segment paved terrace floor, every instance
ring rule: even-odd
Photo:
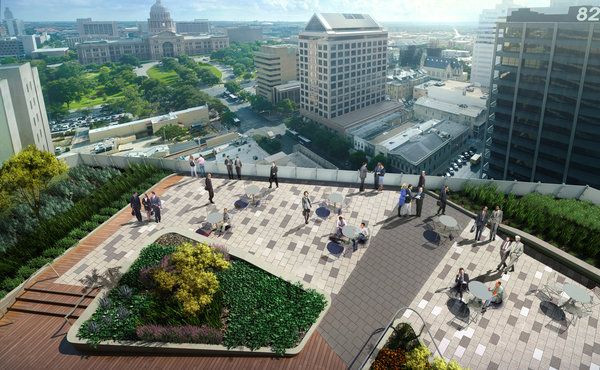
[[[399,219],[395,217],[397,193],[392,191],[358,193],[354,188],[283,182],[278,189],[269,189],[265,182],[214,179],[216,207],[207,205],[207,195],[200,180],[177,176],[165,181],[160,192],[164,207],[162,223],[139,225],[127,220],[127,210],[119,216],[120,222],[113,234],[100,241],[62,271],[56,283],[77,285],[96,268],[100,273],[110,267],[130,264],[156,231],[165,227],[181,227],[194,230],[204,222],[208,213],[226,207],[232,210],[233,232],[221,237],[211,236],[231,249],[240,248],[292,272],[307,286],[332,294],[333,304],[307,349],[298,357],[280,362],[264,359],[259,364],[234,360],[220,364],[227,368],[261,366],[307,368],[339,368],[350,363],[372,331],[386,324],[397,309],[407,305],[418,310],[434,335],[445,358],[456,358],[462,365],[475,369],[499,368],[504,369],[596,368],[600,361],[600,336],[597,332],[599,309],[566,329],[552,322],[540,309],[541,299],[529,292],[547,280],[554,269],[527,255],[522,256],[513,274],[501,276],[489,273],[498,263],[498,242],[473,246],[469,241],[470,221],[457,211],[448,209],[448,213],[457,219],[462,232],[461,237],[438,246],[433,240],[431,217],[436,208],[433,198],[426,199],[422,218]],[[25,361],[24,349],[39,348],[58,360],[68,355],[70,366],[80,366],[86,362],[71,360],[79,358],[62,338],[60,321],[40,316],[9,313],[16,323],[0,327],[0,347],[9,349],[0,353],[0,365],[28,367],[36,363],[35,356]],[[501,279],[506,288],[506,303],[501,309],[488,311],[478,322],[462,330],[450,323],[452,316],[447,307],[448,295],[435,292],[450,284],[459,266],[465,267],[471,277],[491,283],[495,279]],[[346,195],[342,213],[353,226],[366,221],[373,235],[368,245],[353,253],[341,254],[328,249],[328,234],[334,230],[335,218],[322,219],[313,215],[308,225],[304,225],[300,207],[301,193],[308,190],[316,208],[332,191]],[[184,362],[177,357],[168,357],[162,362],[152,358],[105,356],[90,356],[90,363],[119,368],[136,364],[152,367],[167,364],[177,367]],[[236,210],[233,204],[243,196],[249,184],[257,184],[262,190],[260,204]],[[24,334],[25,322],[36,322],[44,329],[34,337]],[[419,327],[417,316],[407,314],[404,319]],[[566,282],[578,276],[558,274],[559,282]],[[328,356],[325,362],[315,360],[320,350]],[[53,368],[60,362],[44,362],[44,367]]]

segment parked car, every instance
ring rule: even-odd
[[[447,177],[451,177],[452,175],[452,173],[451,175],[448,171],[445,175]]]
[[[459,167],[458,164],[454,163],[453,162],[452,166],[454,170],[458,171]]]
[[[472,157],[475,153],[475,151],[471,150],[469,152],[469,156]]]

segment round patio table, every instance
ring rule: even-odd
[[[213,212],[209,214],[208,215],[206,221],[212,225],[213,225],[223,220],[223,215],[219,212]]]
[[[458,224],[457,223],[456,219],[453,218],[453,217],[446,215],[442,215],[440,216],[439,217],[439,221],[443,226],[447,228],[452,229],[456,228]]]
[[[260,192],[260,188],[256,185],[249,185],[246,189],[246,194],[251,196],[252,202],[254,206],[255,204],[255,196],[259,194]]]
[[[566,283],[563,287],[563,291],[568,295],[570,300],[576,301],[585,304],[590,303],[591,299],[589,294],[587,290],[583,288],[578,285],[570,283]]]
[[[328,195],[328,200],[334,203],[334,209],[337,208],[337,204],[340,203],[340,204],[343,202],[344,198],[343,194],[336,192],[335,192]]]
[[[484,301],[490,300],[492,298],[492,294],[488,289],[482,282],[478,281],[470,281],[468,285],[470,293],[474,295],[475,297]]]
[[[350,239],[352,239],[358,236],[360,232],[360,231],[356,226],[348,225],[347,225],[342,228],[342,234]]]

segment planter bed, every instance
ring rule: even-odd
[[[138,257],[112,287],[105,288],[85,311],[69,331],[66,339],[81,351],[120,351],[147,354],[165,353],[194,354],[294,355],[300,352],[330,305],[328,297],[311,289],[305,290],[296,279],[243,251],[230,251],[208,239],[185,229],[167,229],[158,233],[155,242],[144,248]]]

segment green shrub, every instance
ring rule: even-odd
[[[105,207],[101,209],[100,208],[99,214],[105,216],[111,217],[119,211],[119,209],[118,208],[110,207]]]
[[[9,292],[11,291],[20,285],[20,284],[25,280],[19,277],[15,277],[13,278],[5,278],[2,282],[0,288]]]
[[[17,277],[19,277],[24,280],[28,278],[37,271],[37,269],[29,266],[27,265],[23,266],[21,266],[17,272]]]
[[[175,247],[162,245],[153,243],[147,246],[141,251],[139,256],[126,273],[122,277],[120,281],[120,285],[126,285],[133,288],[139,289],[143,289],[143,286],[139,278],[140,270],[144,268],[157,266],[164,256],[172,254],[175,250]]]
[[[112,202],[111,201],[110,206],[112,208],[116,208],[114,209],[120,210],[127,204],[121,200],[116,200]]]
[[[430,350],[424,345],[419,345],[412,350],[406,354],[406,362],[405,366],[409,369],[420,370],[424,370],[429,368],[429,357],[431,354]]]
[[[54,247],[52,248],[47,249],[43,252],[42,256],[47,258],[51,258],[53,259],[61,255],[65,252],[66,248]]]
[[[68,235],[70,237],[74,239],[79,240],[85,237],[88,233],[87,231],[77,228],[72,230],[71,230]]]
[[[54,246],[56,248],[67,249],[71,247],[77,243],[78,239],[75,239],[71,237],[66,237],[57,241]]]
[[[109,219],[110,217],[111,216],[100,214],[96,214],[91,217],[91,221],[94,222],[99,225],[103,223]]]
[[[80,229],[85,231],[90,232],[97,228],[98,227],[98,223],[91,221],[85,221],[80,225]]]
[[[4,298],[8,293],[6,290],[0,290],[0,299]]]
[[[264,346],[270,346],[277,354],[283,354],[286,349],[294,347],[299,343],[302,333],[305,333],[316,320],[321,312],[325,307],[326,301],[323,295],[313,290],[304,290],[300,284],[291,284],[248,263],[240,260],[234,260],[230,268],[218,274],[220,284],[224,294],[224,302],[229,311],[229,318],[227,330],[224,339],[224,344],[229,348],[244,346],[254,349]]]
[[[31,267],[37,270],[52,260],[51,258],[43,257],[44,256],[39,256],[32,259],[27,262],[27,266]]]

